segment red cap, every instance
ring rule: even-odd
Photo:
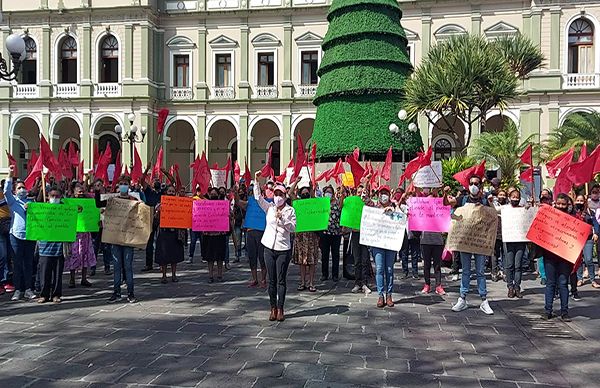
[[[387,192],[391,193],[390,187],[387,185],[383,185],[379,187],[377,191],[379,192],[383,191],[387,191]]]

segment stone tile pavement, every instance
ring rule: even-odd
[[[0,297],[0,387],[88,387],[163,386],[196,387],[520,387],[595,386],[600,379],[596,355],[600,350],[597,301],[600,295],[588,285],[581,288],[582,302],[571,302],[572,324],[538,319],[543,305],[543,287],[530,275],[526,276],[524,299],[506,299],[505,283],[488,283],[494,316],[485,316],[478,308],[477,298],[471,298],[474,307],[460,314],[449,310],[457,295],[458,282],[447,282],[448,296],[420,295],[421,281],[396,279],[395,308],[376,309],[376,295],[351,294],[352,281],[319,283],[317,293],[297,292],[298,268],[290,266],[286,322],[274,323],[268,321],[268,297],[264,290],[246,288],[249,272],[245,259],[225,274],[226,283],[207,284],[206,263],[181,264],[179,283],[160,284],[160,273],[142,274],[136,270],[136,294],[140,303],[110,305],[105,302],[110,295],[111,277],[99,274],[92,278],[93,288],[65,289],[65,298],[61,305],[10,302],[7,295]],[[137,257],[137,269],[142,267],[141,257]]]

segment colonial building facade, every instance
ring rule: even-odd
[[[189,165],[194,155],[206,151],[210,163],[224,164],[229,155],[256,170],[263,164],[270,146],[276,168],[284,168],[294,152],[296,133],[306,141],[311,137],[316,108],[310,103],[318,83],[317,70],[322,55],[320,44],[327,30],[326,17],[330,0],[107,0],[4,0],[0,3],[3,16],[0,26],[3,42],[10,33],[23,34],[27,48],[19,82],[0,82],[0,148],[10,151],[19,161],[22,176],[32,151],[39,148],[39,134],[45,134],[55,152],[73,140],[81,150],[86,170],[92,166],[94,148],[120,150],[124,164],[131,162],[130,148],[114,130],[118,124],[126,133],[133,126],[148,133],[137,147],[144,162],[157,145],[163,145],[167,166],[178,162],[184,180],[189,179]],[[524,96],[506,111],[489,113],[486,129],[500,128],[507,119],[517,124],[523,135],[538,134],[541,141],[572,112],[600,110],[600,3],[591,0],[417,1],[400,0],[411,58],[416,67],[433,44],[456,34],[476,33],[492,39],[504,34],[523,33],[540,46],[547,59],[544,68],[531,75],[523,84]],[[433,145],[436,159],[445,158],[463,149],[467,128],[458,120],[452,136],[421,118],[419,126],[424,143]],[[170,109],[163,139],[156,135],[157,114],[162,107]],[[7,169],[7,159],[2,157],[0,169]],[[10,58],[4,47],[3,57]]]

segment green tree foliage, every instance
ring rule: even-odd
[[[461,184],[456,181],[453,177],[453,175],[461,171],[471,167],[478,163],[475,159],[469,156],[461,155],[442,160],[443,180],[443,185],[451,187],[451,193],[455,193],[462,188]]]
[[[577,112],[567,116],[562,126],[551,131],[548,139],[544,145],[544,158],[550,160],[572,147],[575,147],[576,155],[577,159],[581,147],[585,142],[589,153],[600,143],[600,113]]]

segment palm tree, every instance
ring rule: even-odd
[[[494,41],[492,45],[505,60],[508,64],[511,70],[517,75],[519,79],[524,79],[531,72],[542,67],[545,59],[541,51],[530,39],[519,33],[518,34],[503,36]]]
[[[544,158],[550,160],[574,146],[578,153],[580,148],[584,143],[587,145],[588,150],[593,150],[600,142],[600,113],[596,112],[592,113],[582,112],[577,112],[568,116],[562,126],[551,131],[548,139],[544,145]]]
[[[452,176],[457,173],[473,166],[478,163],[476,160],[469,156],[461,155],[442,160],[443,181],[443,185],[451,187],[451,193],[456,193],[463,186],[459,183]]]

